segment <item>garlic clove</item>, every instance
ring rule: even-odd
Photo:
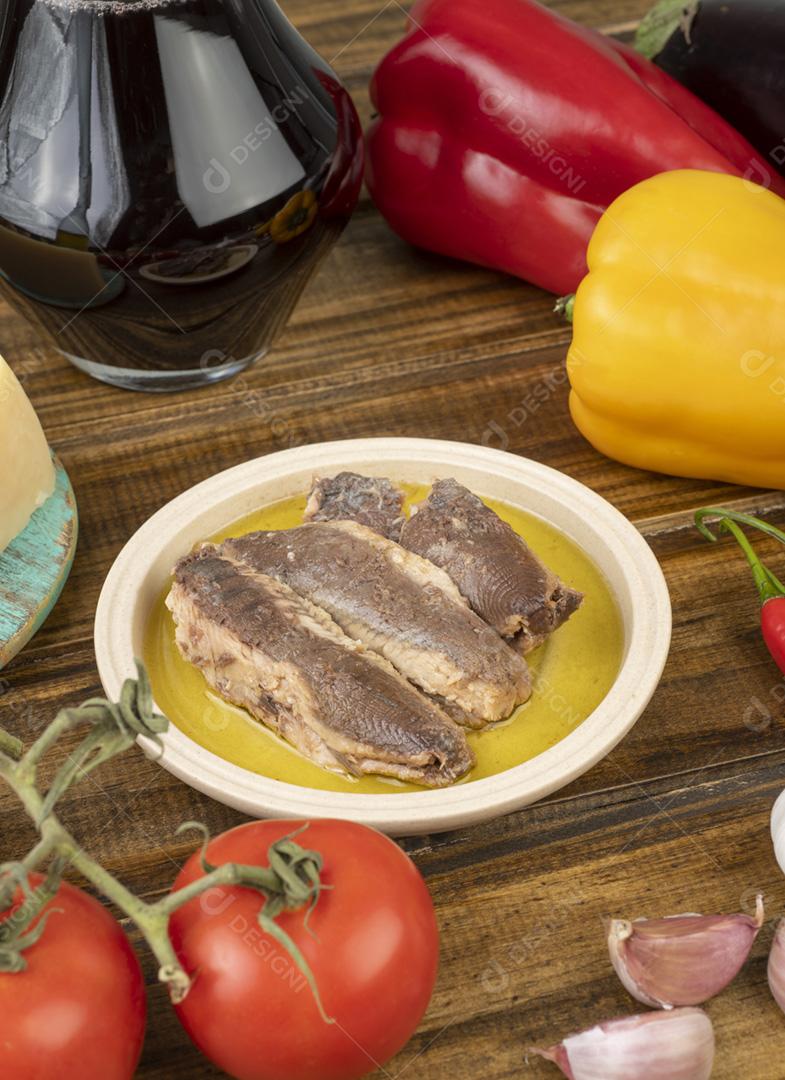
[[[785,1011],[785,920],[781,920],[776,929],[768,961],[768,981],[771,992],[781,1010]]]
[[[772,810],[771,821],[771,833],[777,861],[781,870],[785,874],[785,791],[783,791],[777,799]]]
[[[764,919],[763,897],[758,895],[755,918],[745,914],[703,916],[689,914],[649,920],[610,920],[608,926],[608,945],[611,962],[624,986],[635,999],[652,1007],[669,1008],[701,1004],[721,991],[735,978],[747,959]]]
[[[532,1052],[555,1063],[569,1080],[708,1080],[712,1071],[715,1047],[713,1027],[709,1018],[701,1009],[681,1008],[670,1011],[650,1013],[609,1021],[567,1038],[559,1045],[546,1050],[533,1048]]]

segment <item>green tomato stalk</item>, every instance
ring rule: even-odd
[[[288,952],[309,983],[324,1021],[333,1022],[325,1013],[311,968],[296,945],[274,920],[284,911],[307,908],[306,920],[322,893],[320,853],[302,848],[294,839],[302,829],[269,846],[267,867],[236,864],[210,865],[205,856],[209,835],[202,824],[187,821],[178,831],[197,829],[204,834],[201,859],[204,876],[152,904],[140,900],[84,850],[53,812],[64,793],[104,762],[131,747],[139,734],[158,740],[169,724],[166,718],[154,712],[151,687],[144,667],[137,661],[138,678],[125,680],[118,703],[95,697],[79,707],[63,709],[26,752],[21,741],[0,728],[0,777],[11,787],[39,832],[39,840],[21,862],[0,864],[0,914],[8,910],[21,889],[22,901],[12,914],[0,920],[0,972],[16,973],[26,969],[24,954],[46,932],[46,919],[57,911],[51,908],[39,919],[42,908],[55,897],[66,866],[74,868],[137,925],[159,963],[159,980],[165,984],[174,1003],[183,1001],[193,982],[178,960],[169,935],[169,921],[173,911],[216,886],[243,886],[257,890],[264,899],[259,914],[259,925]],[[85,727],[85,738],[59,769],[45,794],[39,791],[36,778],[41,760],[66,732]],[[48,865],[46,879],[34,890],[29,883],[28,873]]]

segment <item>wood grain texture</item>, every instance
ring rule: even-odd
[[[756,598],[741,555],[728,545],[707,545],[690,525],[694,508],[720,501],[785,523],[785,495],[638,472],[602,458],[578,435],[569,418],[563,364],[570,331],[551,315],[551,297],[516,280],[412,250],[394,237],[366,198],[343,237],[309,285],[273,353],[236,381],[196,393],[153,398],[122,393],[80,376],[7,307],[0,307],[0,346],[35,402],[49,439],[69,469],[81,510],[82,536],[72,575],[46,625],[0,679],[0,722],[28,740],[61,704],[73,704],[99,691],[91,640],[93,612],[103,578],[124,541],[161,504],[199,480],[250,457],[304,442],[369,435],[421,435],[486,442],[558,467],[609,499],[638,525],[662,562],[675,606],[673,646],[661,685],[642,719],[614,752],[584,777],[545,802],[485,826],[403,843],[429,880],[443,935],[442,969],[433,1002],[417,1036],[381,1076],[423,1080],[516,1080],[557,1075],[552,1065],[526,1058],[526,1048],[634,1008],[606,959],[601,915],[656,915],[688,910],[751,910],[757,889],[768,898],[768,919],[749,964],[728,991],[708,1006],[719,1036],[715,1080],[781,1080],[785,1072],[785,1023],[765,988],[765,958],[774,919],[785,910],[785,884],[775,864],[768,832],[769,810],[785,781],[785,687],[759,638]],[[241,821],[241,815],[194,792],[136,752],[106,766],[64,802],[63,817],[90,850],[143,896],[165,891],[193,844],[173,835],[179,822],[198,817],[215,833]],[[338,9],[332,0],[287,0],[287,12],[310,41],[335,63],[368,120],[367,81],[374,65],[403,29],[405,11],[396,0],[354,0]],[[150,992],[150,1028],[138,1076],[144,1080],[219,1077],[193,1050],[155,983],[153,965],[141,946]],[[576,20],[627,36],[647,5],[646,0],[556,0],[555,8]],[[0,860],[22,856],[34,835],[8,792],[0,789]]]

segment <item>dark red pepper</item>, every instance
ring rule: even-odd
[[[314,67],[314,73],[334,102],[337,125],[337,140],[332,162],[321,192],[319,210],[322,218],[349,218],[356,206],[362,185],[365,158],[361,124],[352,99],[346,90],[330,72]]]
[[[764,640],[771,654],[781,671],[785,674],[785,586],[760,559],[740,526],[747,525],[774,537],[785,545],[785,533],[761,519],[722,508],[708,507],[696,512],[695,521],[698,528],[707,539],[715,542],[717,538],[705,522],[706,517],[718,518],[716,525],[732,534],[740,545],[751,568],[761,599],[761,623]]]
[[[371,95],[379,115],[368,130],[368,184],[376,204],[395,231],[412,244],[509,272],[560,294],[573,292],[586,271],[585,251],[594,226],[605,208],[623,191],[651,175],[673,169],[694,168],[759,178],[768,174],[759,155],[741,135],[676,81],[627,46],[571,22],[531,0],[420,0],[413,6],[407,35],[384,57],[372,80]],[[785,180],[774,174],[771,187],[785,194]]]

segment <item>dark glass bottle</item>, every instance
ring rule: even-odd
[[[0,0],[0,290],[78,368],[104,381],[136,390],[171,390],[204,384],[236,373],[266,353],[316,266],[338,237],[357,201],[362,177],[362,135],[352,101],[334,74],[293,28],[273,0]]]

